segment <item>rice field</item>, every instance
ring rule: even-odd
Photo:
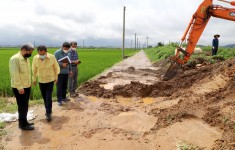
[[[78,49],[79,57],[80,61],[82,62],[79,66],[79,75],[78,79],[79,85],[85,82],[106,69],[112,66],[116,63],[122,60],[122,53],[121,49]],[[10,57],[19,51],[19,48],[0,48],[0,57],[1,55],[0,64],[0,96],[4,97],[13,96],[12,90],[10,84],[9,65],[9,61]],[[41,99],[41,96],[38,84],[36,87],[32,87],[31,99]],[[132,55],[136,53],[138,51],[130,50],[125,50],[125,55],[131,56]],[[54,54],[54,53],[58,48],[48,48],[48,53]],[[38,53],[35,49],[31,58],[30,56],[31,64],[32,64],[32,57]],[[56,91],[54,87],[53,95],[54,97]]]

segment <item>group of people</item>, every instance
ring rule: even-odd
[[[76,97],[79,93],[75,92],[78,86],[78,66],[81,62],[79,60],[78,54],[76,50],[77,46],[77,42],[73,41],[74,42],[64,42],[61,49],[57,50],[54,55],[48,53],[46,46],[42,45],[38,46],[37,49],[38,54],[34,56],[32,64],[32,80],[33,85],[36,85],[38,80],[42,98],[43,98],[46,111],[45,115],[47,121],[51,121],[52,107],[52,95],[54,84],[56,84],[57,90],[57,97],[58,105],[61,106],[63,105],[62,101],[66,101],[70,100],[66,96],[67,90],[67,86],[71,97]],[[34,47],[31,43],[27,43],[22,46],[20,51],[16,54],[11,57],[9,61],[9,68],[11,79],[11,86],[17,101],[19,118],[18,119],[19,124],[19,128],[23,130],[34,130],[34,123],[27,122],[27,117],[29,101],[31,86],[31,72],[30,61],[28,58],[33,54]],[[58,61],[67,56],[70,60],[71,63]]]
[[[33,84],[36,85],[37,77],[42,97],[43,98],[46,111],[46,117],[47,121],[51,121],[52,107],[52,95],[54,84],[56,84],[57,90],[57,97],[58,105],[61,106],[63,105],[62,101],[70,101],[66,96],[67,90],[67,86],[71,97],[76,97],[79,93],[75,92],[78,86],[78,66],[81,62],[79,61],[78,54],[76,50],[77,46],[77,42],[74,41],[69,43],[68,42],[64,42],[61,49],[57,50],[54,55],[48,53],[46,46],[42,45],[38,46],[37,49],[38,54],[34,56],[32,64],[33,80]],[[34,46],[30,43],[29,43],[22,46],[20,51],[16,54],[11,57],[9,63],[9,67],[11,79],[11,85],[13,92],[15,96],[18,107],[19,121],[19,128],[23,130],[34,130],[34,124],[27,121],[28,106],[30,94],[31,86],[31,74],[30,63],[29,58],[33,52]],[[217,54],[219,43],[218,39],[221,35],[215,34],[212,43],[212,56]],[[70,58],[70,63],[58,61],[67,56]]]

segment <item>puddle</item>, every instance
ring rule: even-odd
[[[131,82],[131,80],[123,80],[122,78],[120,79],[115,78],[111,80],[109,78],[109,81],[105,81],[108,83],[106,84],[99,85],[102,87],[107,90],[113,90],[114,86],[119,85],[123,85],[132,83]]]
[[[143,73],[141,74],[138,72],[131,74],[120,72],[116,72],[118,73],[112,73],[112,74],[109,78],[101,79],[99,80],[106,84],[101,84],[98,86],[102,87],[107,90],[113,90],[115,85],[123,85],[123,86],[131,83],[132,82],[139,82],[143,84],[147,84],[150,85],[159,80],[160,79],[154,76],[148,75],[143,75]],[[144,76],[146,77],[143,77]]]
[[[123,112],[118,115],[110,119],[110,123],[113,128],[119,128],[127,131],[138,132],[143,132],[150,131],[150,129],[154,127],[154,126],[157,121],[157,119],[156,118],[143,113],[135,112]]]
[[[116,102],[124,106],[133,106],[135,104],[140,104],[141,102],[145,105],[154,105],[155,108],[163,109],[172,107],[173,106],[179,103],[180,99],[181,98],[179,98],[172,100],[164,100],[164,97],[154,98],[150,97],[142,98],[137,97],[127,98],[120,96],[116,96],[115,98]],[[88,96],[87,99],[92,102],[104,101],[111,100],[109,99],[99,98],[92,96]]]
[[[93,102],[97,102],[99,99],[99,98],[92,96],[87,96],[87,99]]]
[[[116,99],[117,102],[122,105],[127,106],[132,106],[134,102],[133,98],[127,98],[119,96],[117,96]]]
[[[177,99],[162,101],[160,101],[156,103],[155,103],[154,107],[155,105],[155,108],[164,109],[169,108],[173,106],[178,104],[180,100],[180,98],[177,98]]]
[[[149,105],[147,104],[153,104],[154,103],[154,99],[156,98],[152,98],[146,97],[148,98],[143,98],[144,105],[145,104]]]

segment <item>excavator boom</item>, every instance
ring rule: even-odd
[[[175,55],[175,56],[170,57],[172,64],[162,78],[164,80],[168,80],[175,76],[177,72],[175,69],[179,69],[181,65],[185,64],[190,58],[190,57],[193,53],[197,43],[207,24],[210,19],[211,16],[218,18],[234,21],[235,21],[235,9],[230,8],[226,8],[219,5],[213,5],[213,0],[204,0],[199,6],[197,10],[193,15],[191,20],[182,38],[179,46]],[[187,46],[185,50],[181,49],[181,45],[185,40],[187,35],[188,35],[187,42],[186,40]],[[235,5],[235,1],[231,2],[228,2],[224,0],[219,0],[234,5]],[[183,58],[180,57],[180,52],[184,53],[183,54]]]

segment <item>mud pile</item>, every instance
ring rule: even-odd
[[[104,83],[102,82],[99,81],[99,80],[95,80],[93,81],[87,82],[80,87],[79,91],[84,94],[87,95],[89,95],[97,97],[109,98],[114,97],[114,96],[111,90],[107,90],[102,87],[99,86]]]
[[[159,81],[154,83],[150,85],[144,84],[138,81],[133,81],[132,80],[130,84],[120,85],[115,85],[112,90],[107,90],[100,86],[101,84],[105,84],[107,83],[103,83],[100,79],[104,78],[108,78],[113,75],[104,76],[103,77],[96,80],[91,81],[87,82],[80,87],[80,89],[81,93],[98,97],[110,98],[115,96],[134,97],[167,97],[171,96],[176,93],[180,94],[184,92],[185,90],[189,88],[194,84],[203,79],[207,77],[211,78],[216,75],[220,74],[224,74],[229,71],[230,67],[232,67],[232,63],[230,62],[233,60],[229,60],[231,61],[216,63],[218,64],[208,65],[207,66],[197,69],[193,69],[185,71],[181,74],[179,74],[169,81]],[[147,72],[152,72],[156,73],[156,77],[162,75],[162,70],[152,71],[154,70],[144,70]],[[130,72],[130,69],[126,70],[123,71],[125,72]],[[134,72],[137,73],[137,71]]]
[[[179,122],[188,119],[202,120],[211,126],[216,127],[222,130],[223,134],[221,138],[214,142],[213,149],[235,149],[235,100],[235,94],[233,94],[235,90],[235,59],[225,61],[210,65],[207,65],[200,68],[187,70],[168,81],[158,81],[151,84],[144,84],[139,81],[132,81],[131,83],[123,85],[115,85],[112,90],[107,90],[99,85],[107,83],[101,83],[101,79],[91,81],[84,84],[80,89],[85,95],[90,95],[108,98],[117,96],[130,97],[152,97],[156,98],[160,97],[164,97],[164,101],[169,101],[175,99],[180,99],[177,104],[169,108],[162,109],[158,108],[153,108],[147,114],[157,117],[158,121],[151,130],[155,132]],[[146,70],[146,73],[151,72],[155,72],[156,76],[160,76],[164,68],[157,70]],[[136,74],[139,70],[133,69],[131,70]],[[109,76],[101,78],[110,78],[113,74],[109,74]],[[123,71],[131,73],[130,69]]]

